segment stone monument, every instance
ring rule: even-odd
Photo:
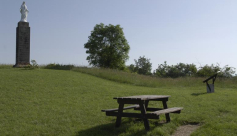
[[[20,9],[21,16],[21,20],[18,23],[18,27],[16,29],[16,65],[15,63],[14,67],[23,67],[30,64],[30,31],[29,22],[27,22],[27,17],[29,12],[25,3],[26,2],[23,2]]]

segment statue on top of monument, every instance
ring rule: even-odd
[[[26,5],[25,6],[25,1],[23,1],[23,2],[20,9],[21,17],[20,23],[21,22],[27,22],[27,17],[29,12]]]

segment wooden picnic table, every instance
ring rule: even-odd
[[[124,117],[130,117],[139,118],[143,119],[145,128],[147,130],[151,129],[150,128],[148,119],[159,119],[159,115],[164,114],[165,114],[167,123],[168,122],[170,122],[170,117],[169,113],[180,113],[183,108],[181,107],[168,108],[167,104],[168,98],[171,96],[165,95],[140,95],[136,96],[118,97],[113,98],[116,99],[119,105],[119,108],[114,109],[110,109],[102,110],[102,112],[106,112],[106,115],[109,116],[117,116],[116,123],[116,127],[119,127],[121,123],[121,118]],[[162,101],[163,107],[164,108],[152,108],[148,107],[149,101]],[[126,110],[129,109],[139,110],[142,112],[140,113],[127,113],[123,111]],[[124,107],[125,104],[136,104],[126,107]],[[146,112],[148,111],[153,111],[151,112]]]

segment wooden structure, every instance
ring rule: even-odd
[[[119,103],[119,108],[114,109],[110,109],[102,110],[102,112],[106,112],[106,115],[109,116],[116,116],[117,118],[116,123],[116,127],[119,127],[121,123],[121,118],[123,117],[127,117],[138,118],[143,119],[145,128],[147,130],[151,129],[150,128],[148,119],[159,119],[159,117],[161,114],[165,114],[167,123],[168,122],[170,122],[170,117],[169,113],[180,113],[183,108],[181,107],[168,108],[167,104],[168,98],[171,96],[161,95],[139,95],[141,96],[136,96],[120,97],[116,97],[113,99],[117,99],[118,105]],[[161,101],[163,105],[163,108],[152,108],[148,107],[149,101]],[[132,109],[141,111],[141,113],[133,113],[129,112],[129,113],[124,112],[124,110],[131,109]],[[125,104],[135,104],[135,105],[124,107]],[[150,111],[152,112],[147,112]]]
[[[216,73],[215,75],[211,76],[202,82],[205,83],[206,83],[207,87],[207,93],[213,93],[214,91],[214,83],[216,79],[217,75]],[[211,80],[212,78],[212,84],[209,84],[208,81]]]

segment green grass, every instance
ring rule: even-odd
[[[103,79],[78,72],[72,71],[40,69],[30,70],[19,68],[13,68],[4,66],[0,66],[0,130],[0,135],[8,135],[12,136],[27,135],[59,135],[64,136],[69,135],[88,136],[99,135],[104,136],[119,135],[123,136],[144,135],[169,135],[175,131],[179,125],[194,123],[200,123],[201,127],[192,135],[233,135],[237,135],[237,105],[237,96],[235,80],[225,79],[218,79],[215,86],[215,93],[206,94],[206,88],[201,79],[197,78],[159,79],[155,82],[162,82],[162,84],[156,83],[156,86],[148,87],[143,87],[149,85],[137,86],[133,86],[138,84],[124,82],[120,83]],[[111,99],[114,97],[136,95],[146,95],[144,94],[159,95],[172,95],[168,102],[168,107],[184,107],[184,110],[179,114],[171,114],[171,122],[166,124],[157,123],[166,119],[162,115],[160,120],[150,120],[151,131],[147,132],[144,129],[143,122],[127,118],[122,118],[122,123],[120,128],[115,128],[115,117],[108,117],[100,110],[103,109],[119,107],[115,99]],[[161,106],[161,103],[152,102],[150,106]],[[127,75],[121,79],[128,79]]]
[[[190,77],[170,78],[160,78],[142,75],[116,70],[110,69],[96,68],[76,67],[72,69],[74,70],[72,71],[76,71],[92,75],[98,77],[106,79],[117,82],[131,84],[136,86],[155,87],[169,87],[173,86],[178,87],[199,87],[204,85],[202,81],[206,79],[206,77]],[[219,76],[215,82],[215,83],[219,85],[219,87],[224,87],[222,88],[228,87],[237,88],[237,84],[235,84],[237,81],[237,77],[233,78],[219,78]],[[212,83],[211,79],[208,83]]]
[[[13,63],[12,65],[8,64],[0,64],[0,69],[11,69],[13,67]]]

